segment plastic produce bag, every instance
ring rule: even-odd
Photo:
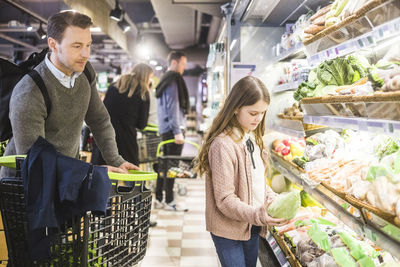
[[[276,218],[283,218],[289,220],[294,218],[301,204],[300,192],[297,190],[293,190],[293,191],[286,193],[282,193],[277,196],[273,202],[268,207],[268,214],[273,217]]]
[[[314,242],[316,244],[323,250],[327,252],[330,251],[331,248],[328,235],[325,231],[322,230],[317,223],[313,223],[313,226],[308,230],[308,234],[310,237]]]
[[[349,255],[347,249],[343,247],[339,248],[335,248],[331,250],[331,252],[335,260],[340,266],[347,267],[357,267],[356,263],[353,258]]]
[[[317,258],[316,258],[311,262],[306,266],[308,267],[336,267],[338,266],[332,257],[325,253],[321,256]]]

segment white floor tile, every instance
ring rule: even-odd
[[[163,248],[151,247],[147,249],[146,253],[146,257],[150,257],[165,256],[180,256],[181,254],[181,248],[173,248],[169,247]]]
[[[207,256],[209,257],[203,256],[197,256],[193,257],[189,256],[181,257],[180,267],[206,267],[204,266],[210,267],[217,267],[219,266],[219,262],[217,257],[213,256]]]
[[[182,226],[183,224],[183,220],[163,220],[157,219],[157,226]]]
[[[210,236],[210,238],[208,241],[207,239],[199,240],[183,239],[182,242],[182,248],[213,248],[215,247],[213,242]]]
[[[164,233],[160,232],[154,233],[150,233],[151,238],[168,239],[176,240],[181,239],[182,239],[182,232],[167,232],[165,231]]]
[[[205,221],[205,215],[195,214],[185,214],[184,216],[184,220],[198,220]]]
[[[205,225],[192,226],[190,225],[184,225],[183,228],[183,232],[191,233],[195,233],[204,232],[206,231],[206,229]]]

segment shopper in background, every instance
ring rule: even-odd
[[[29,75],[25,75],[14,88],[10,102],[10,119],[13,131],[13,137],[6,149],[6,155],[26,154],[38,137],[42,136],[54,146],[58,152],[71,157],[78,157],[79,153],[81,130],[84,120],[90,128],[101,150],[107,154],[105,158],[110,171],[126,172],[130,169],[138,169],[138,167],[126,161],[119,155],[115,140],[115,135],[107,111],[98,95],[96,85],[95,72],[88,62],[92,40],[90,30],[93,21],[87,16],[73,11],[65,11],[54,15],[49,18],[47,27],[48,45],[51,51],[46,57],[35,69],[43,79],[48,92],[51,104],[51,113],[47,114],[46,104],[38,87]],[[90,85],[86,76],[82,74],[87,64],[92,80]],[[1,177],[13,175],[13,171],[2,167]]]
[[[261,226],[278,226],[288,223],[283,219],[278,219],[270,217],[267,212],[267,207],[272,201],[274,194],[270,189],[267,194],[264,175],[266,163],[262,138],[265,130],[265,114],[270,102],[270,98],[267,88],[258,78],[248,76],[238,81],[233,87],[226,100],[223,107],[215,118],[209,131],[206,136],[198,157],[197,169],[201,175],[206,174],[206,229],[210,232],[216,248],[219,259],[223,267],[247,267],[256,266],[258,254],[258,243]]]
[[[151,80],[149,85],[150,97],[150,105],[149,112],[148,125],[156,126],[158,125],[157,112],[157,100],[155,96],[155,87],[158,83],[158,81],[157,77],[153,76]]]
[[[168,71],[164,74],[156,88],[156,95],[158,107],[158,114],[159,132],[163,140],[175,139],[175,143],[168,144],[163,146],[164,151],[164,155],[181,155],[184,141],[185,115],[189,112],[190,106],[188,92],[185,82],[182,75],[186,67],[187,59],[184,53],[173,51],[168,56],[168,62],[169,66]],[[181,210],[188,211],[176,205],[174,200],[173,189],[175,179],[157,178],[155,208],[163,208],[167,210],[176,211]],[[163,192],[165,182],[165,203],[163,203]]]
[[[137,140],[137,133],[136,129],[142,129],[146,127],[148,120],[150,103],[149,86],[150,80],[153,75],[153,69],[148,65],[144,63],[139,63],[134,66],[130,74],[122,75],[115,83],[110,85],[104,99],[104,104],[107,109],[111,119],[111,122],[115,130],[118,151],[123,158],[137,165],[139,164],[139,154]],[[105,164],[101,153],[96,145],[94,144],[91,162],[100,165]]]

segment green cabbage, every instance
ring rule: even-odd
[[[289,220],[295,217],[296,214],[301,204],[300,192],[297,190],[293,190],[293,191],[286,193],[279,194],[275,199],[268,207],[268,214],[273,217],[276,218],[283,218]]]

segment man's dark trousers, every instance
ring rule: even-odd
[[[163,193],[164,183],[165,185],[165,191],[166,197],[165,202],[167,203],[171,203],[174,199],[173,190],[175,179],[173,178],[162,178],[158,177],[157,179],[156,192],[156,199],[161,202],[163,197]],[[167,144],[163,146],[164,155],[176,155],[180,156],[183,148],[183,144],[170,143],[172,144]],[[160,135],[161,136],[163,141],[171,139],[174,139],[174,135],[172,131]],[[173,168],[174,167],[178,167],[178,164],[174,164]],[[162,166],[158,166],[159,169]],[[164,173],[164,176],[166,176],[166,173]]]

